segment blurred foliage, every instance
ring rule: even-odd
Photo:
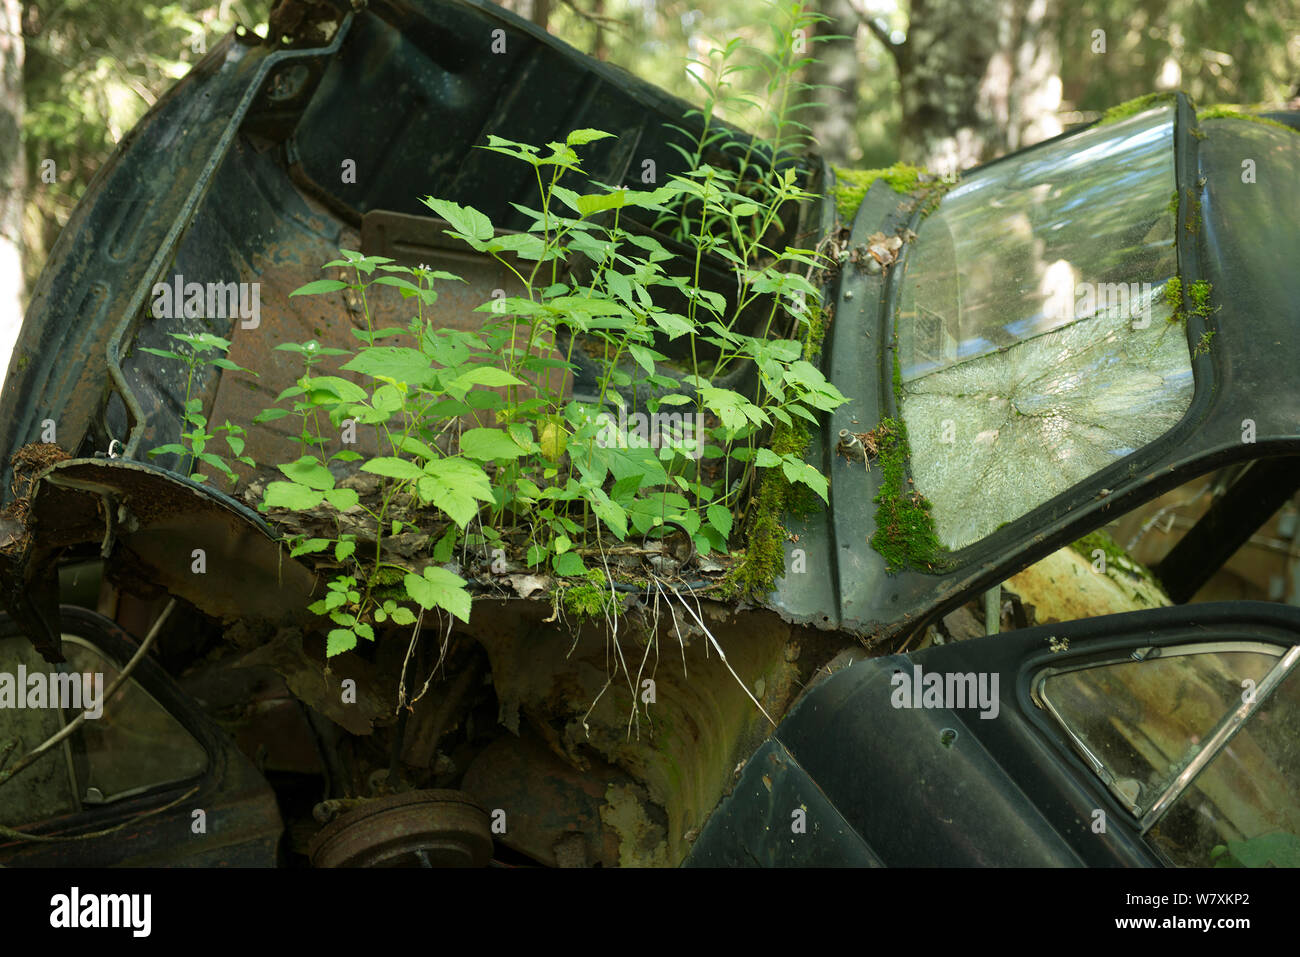
[[[30,196],[27,236],[30,277],[39,269],[43,255],[93,176],[122,137],[167,88],[239,22],[263,34],[272,0],[51,0],[24,3],[26,138]],[[1185,88],[1200,104],[1286,101],[1300,81],[1300,8],[1291,0],[1071,0],[1056,31],[1061,45],[1065,122],[1091,120],[1111,105],[1157,89]],[[548,6],[547,29],[576,47],[629,70],[699,105],[704,93],[688,72],[689,61],[703,62],[738,37],[760,50],[771,46],[772,14],[753,0],[559,0]],[[853,0],[874,21],[877,31],[841,21],[833,25],[837,32],[855,36],[859,58],[854,166],[885,167],[898,160],[899,84],[894,59],[875,33],[900,43],[908,29],[908,0]],[[749,129],[763,126],[763,118],[740,106],[746,98],[763,101],[764,71],[753,61],[734,77],[734,97],[718,109],[723,119]],[[43,160],[55,162],[55,183],[43,182]],[[1094,53],[1095,30],[1105,30],[1106,53]]]
[[[1137,0],[1081,0],[1071,4],[1060,25],[1064,100],[1085,115],[1106,110],[1111,105],[1153,90],[1183,89],[1200,105],[1223,104],[1283,103],[1293,96],[1300,81],[1300,7],[1292,0]],[[1106,53],[1093,53],[1094,32],[1105,30]]]
[[[185,75],[237,22],[264,32],[269,0],[178,0],[161,4],[133,0],[64,0],[60,2],[24,3],[23,19],[26,60],[24,72],[26,111],[24,130],[30,189],[39,205],[48,247],[50,227],[61,227],[94,175],[123,136],[179,77]],[[49,159],[54,161],[54,182],[45,182]]]

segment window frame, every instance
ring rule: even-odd
[[[1145,840],[1147,834],[1173,806],[1202,770],[1216,758],[1300,663],[1300,643],[1286,647],[1256,638],[1224,639],[1205,642],[1139,646],[1114,650],[1057,666],[1040,667],[1029,676],[1029,697],[1034,706],[1050,719],[1048,726],[1069,745],[1072,752],[1081,758],[1094,777],[1126,811],[1139,836]],[[1098,758],[1042,692],[1046,680],[1058,675],[1111,665],[1218,652],[1264,653],[1276,658],[1275,662],[1258,684],[1250,701],[1243,701],[1221,716],[1193,756],[1152,801],[1145,813],[1116,787],[1117,780],[1103,761]]]

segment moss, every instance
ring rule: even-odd
[[[812,363],[820,354],[826,331],[826,323],[823,309],[819,307],[808,310],[808,326],[805,336],[803,355],[804,360]]]
[[[814,510],[820,500],[805,485],[793,486],[779,467],[764,470],[751,506],[746,526],[746,546],[742,557],[731,567],[720,589],[726,598],[736,598],[766,595],[774,589],[776,580],[785,572],[784,544],[787,534],[781,520],[788,514],[803,516]],[[811,436],[803,424],[789,426],[780,423],[773,429],[770,445],[771,450],[779,455],[793,454],[803,458],[811,441]]]
[[[881,487],[874,499],[877,509],[875,520],[876,529],[869,544],[884,557],[889,571],[910,567],[932,571],[942,567],[947,550],[935,533],[930,503],[918,491],[907,491],[906,463],[910,455],[905,424],[899,420],[884,418],[875,432],[878,449],[878,461],[883,474]]]
[[[1208,319],[1211,314],[1210,303],[1210,296],[1212,289],[1212,284],[1205,280],[1196,280],[1189,288],[1189,297],[1191,304],[1190,313]]]
[[[1180,277],[1174,276],[1167,281],[1164,288],[1164,298],[1171,311],[1169,323],[1178,322],[1182,317],[1182,283]]]
[[[1177,190],[1174,190],[1167,206],[1168,212],[1176,217],[1178,209],[1179,196]]]
[[[403,569],[387,566],[373,569],[367,577],[367,582],[372,588],[382,586],[395,585],[403,582],[406,573]]]
[[[1192,353],[1193,357],[1209,353],[1211,341],[1216,333],[1213,329],[1203,333]]]
[[[1113,106],[1104,112],[1101,118],[1096,125],[1101,126],[1108,125],[1126,119],[1139,113],[1152,108],[1166,101],[1171,101],[1176,97],[1172,91],[1146,94]]]
[[[836,182],[833,191],[837,208],[843,221],[851,221],[870,187],[877,179],[884,179],[893,190],[901,194],[907,194],[917,190],[921,175],[926,175],[926,171],[922,168],[899,162],[890,167],[877,169],[857,170],[834,167]]]
[[[1126,551],[1104,530],[1099,529],[1089,533],[1069,546],[1081,555],[1090,563],[1095,561],[1095,552],[1099,550],[1103,553],[1107,569],[1119,568],[1134,576],[1154,582],[1156,579],[1148,568],[1130,557]]]
[[[1232,119],[1253,122],[1276,127],[1292,133],[1300,134],[1300,130],[1269,118],[1244,113],[1227,106],[1217,106],[1208,108],[1197,113],[1198,122],[1214,119]]]
[[[1194,192],[1191,188],[1187,188],[1186,192],[1188,203],[1188,213],[1186,227],[1189,232],[1194,234],[1200,228],[1201,222],[1201,202]]]
[[[792,453],[801,455],[805,452],[810,441],[810,435],[805,427],[800,423],[795,423],[790,426],[781,425],[774,429],[771,442],[771,450],[778,455],[783,455]]]
[[[604,615],[607,604],[611,599],[611,591],[603,573],[598,569],[588,569],[585,582],[564,587],[562,594],[562,601],[566,612],[580,621],[597,618]]]

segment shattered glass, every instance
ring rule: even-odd
[[[1172,107],[1161,107],[993,165],[953,190],[923,224],[908,259],[897,322],[902,394],[900,411],[908,429],[916,488],[930,500],[938,537],[951,549],[967,546],[1163,434],[1181,419],[1193,396],[1191,357],[1184,329],[1164,300],[1165,283],[1176,275]]]

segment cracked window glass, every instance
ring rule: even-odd
[[[1191,356],[1183,326],[1164,299],[1165,284],[1176,275],[1174,195],[1173,108],[1167,105],[995,164],[954,188],[922,226],[907,261],[897,320],[902,415],[908,430],[916,488],[930,500],[938,537],[951,549],[967,546],[1160,436],[1180,420],[1193,398]]]

